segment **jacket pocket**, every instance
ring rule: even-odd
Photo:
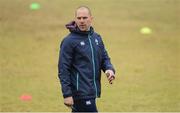
[[[76,88],[78,92],[79,89],[79,73],[77,73],[76,76]]]

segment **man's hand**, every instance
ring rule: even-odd
[[[72,97],[68,97],[64,98],[64,104],[69,107],[70,107],[74,104],[73,99]]]
[[[115,75],[113,71],[111,70],[106,70],[105,73],[107,77],[110,84],[112,84],[112,82],[115,78]]]

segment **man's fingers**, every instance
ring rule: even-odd
[[[112,76],[108,79],[110,84],[114,83],[112,82],[115,78],[116,77]]]
[[[72,106],[69,104],[64,103],[64,105],[66,105],[68,107]]]
[[[108,80],[114,80],[116,78],[114,77],[116,76],[112,75],[108,77]]]
[[[74,103],[73,102],[73,98],[72,97],[68,97],[64,99],[64,104],[69,107],[71,107]]]
[[[109,82],[111,85],[113,83],[111,79]]]
[[[107,71],[106,75],[109,79],[110,74],[110,72],[109,74]]]
[[[111,76],[109,76],[108,78],[109,82],[111,80]]]
[[[110,84],[114,83],[112,81],[115,79],[114,72],[111,70],[107,70],[105,73]]]
[[[70,103],[64,103],[64,105],[68,106],[66,107],[70,107],[74,104]]]
[[[67,106],[71,106],[73,104],[70,102],[65,102],[63,103]]]

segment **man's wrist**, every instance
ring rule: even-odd
[[[64,98],[71,97],[72,97],[72,94],[67,94],[63,95]]]

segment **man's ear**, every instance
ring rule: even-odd
[[[91,17],[91,27],[92,25],[93,17],[91,15],[90,19]]]
[[[90,18],[91,18],[91,21],[94,19],[92,15]]]

